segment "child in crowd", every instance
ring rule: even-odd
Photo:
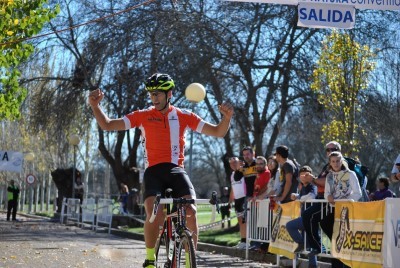
[[[377,184],[377,189],[373,194],[372,192],[369,196],[370,201],[384,200],[386,198],[391,197],[395,197],[394,193],[389,189],[389,178],[385,177],[382,177],[378,179]]]
[[[317,192],[317,187],[313,183],[314,176],[312,173],[312,169],[308,166],[301,167],[299,172],[300,174],[300,182],[301,182],[299,186],[300,190],[300,194],[296,194],[292,193],[290,198],[293,200],[299,200],[303,203],[307,200],[311,199],[315,199]],[[298,253],[304,251],[304,239],[303,234],[304,230],[303,221],[301,217],[299,217],[290,221],[286,224],[286,228],[288,232],[292,238],[294,242],[298,243],[297,247],[294,251],[294,253]],[[317,263],[316,256],[311,256],[310,254],[309,259],[309,267],[317,267]],[[301,211],[305,210],[304,209],[304,203],[302,205]]]

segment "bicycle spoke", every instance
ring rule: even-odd
[[[161,235],[157,240],[155,248],[156,256],[156,267],[159,268],[166,268],[170,267],[170,264],[168,260],[168,248],[166,245],[166,235],[165,233]]]

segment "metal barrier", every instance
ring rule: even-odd
[[[259,200],[253,201],[249,200],[247,204],[246,221],[246,259],[248,259],[249,251],[249,244],[252,242],[271,243],[272,239],[272,235],[271,233],[273,226],[273,212],[270,208],[270,202],[269,198],[264,200]],[[330,241],[329,239],[320,228],[321,242],[321,251],[322,253],[317,256],[332,258],[330,251]],[[307,201],[308,207],[314,203],[326,203],[326,200],[320,200],[315,199]],[[326,214],[330,206],[324,206],[325,209],[321,211],[321,218]],[[277,255],[276,263],[279,264],[281,256]],[[296,267],[297,258],[296,256],[293,260],[294,267]],[[304,233],[304,248],[306,248],[306,236]],[[305,250],[304,253],[308,253]]]
[[[99,227],[99,223],[106,225],[108,229],[108,233],[110,233],[111,229],[113,213],[113,199],[99,199],[96,207],[96,200],[93,198],[88,198],[83,200],[82,205],[80,203],[80,199],[63,198],[61,214],[60,221],[62,224],[69,220],[73,220],[77,222],[78,226],[83,226],[84,223],[90,223],[93,231],[94,228],[96,232]]]
[[[68,216],[66,211],[67,209],[67,198],[64,197],[62,201],[61,211],[60,222],[62,225],[64,222],[64,217],[67,217]]]
[[[68,219],[74,220],[78,222],[79,224],[80,214],[80,201],[79,199],[65,198],[64,196],[62,203],[60,221],[61,225],[68,221]]]
[[[90,223],[93,231],[95,223],[96,207],[96,202],[94,198],[88,198],[83,200],[81,208],[82,208],[82,215],[81,224],[83,227],[83,223]]]
[[[96,215],[97,213],[96,220],[96,232],[98,229],[99,223],[102,223],[108,225],[108,233],[112,232],[111,231],[111,227],[113,214],[113,200],[111,199],[99,199],[98,201]]]
[[[251,242],[270,243],[271,241],[271,234],[272,226],[273,212],[270,208],[270,202],[269,198],[264,200],[256,200],[255,202],[250,200],[247,202],[246,223],[246,259],[248,259],[249,249],[249,245]],[[277,264],[278,264],[281,256],[277,255]]]
[[[67,198],[67,220],[73,220],[77,222],[79,225],[80,217],[80,199],[69,198],[68,200]]]
[[[320,242],[321,247],[320,249],[320,253],[317,255],[323,257],[332,258],[331,251],[331,245],[329,237],[324,233],[320,227],[319,226]],[[321,220],[326,214],[327,216],[328,211],[332,211],[332,205],[328,205],[328,201],[324,199],[313,199],[309,200],[306,200],[304,205],[306,209],[311,206],[320,202],[321,206],[320,216]],[[306,234],[304,231],[304,247],[306,250],[306,243],[307,239]],[[341,201],[339,200],[335,200],[339,202]],[[350,201],[348,200],[342,200],[345,201]]]
[[[331,253],[331,241],[329,237],[323,232],[320,226],[319,225],[320,243],[321,247],[320,250],[321,254],[320,252],[317,257],[334,258]],[[306,209],[312,205],[319,203],[321,206],[321,208],[318,213],[319,213],[321,219],[330,212],[332,211],[332,205],[328,204],[327,200],[321,199],[310,199],[312,200],[307,200],[305,203]],[[298,254],[294,254],[293,263],[293,267],[297,267],[297,260],[300,254],[308,254],[308,250],[302,250],[304,251]],[[304,238],[304,249],[307,249],[307,242],[306,244],[307,238],[305,232],[303,232]],[[353,200],[336,200],[336,202],[346,202],[351,201]],[[300,214],[296,216],[298,217],[292,215],[292,220],[296,218],[301,216]],[[270,211],[268,212],[272,215]]]

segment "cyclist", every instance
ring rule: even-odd
[[[167,74],[156,73],[147,79],[145,86],[153,105],[149,108],[135,111],[121,118],[111,119],[105,114],[99,104],[104,97],[104,93],[99,89],[90,92],[88,100],[95,117],[100,127],[104,130],[125,130],[136,127],[140,128],[145,152],[146,169],[144,175],[144,204],[146,212],[146,221],[144,225],[144,232],[146,248],[146,259],[142,267],[155,267],[155,245],[158,235],[159,227],[163,222],[163,211],[159,210],[154,224],[149,222],[156,193],[164,193],[166,188],[172,188],[174,197],[195,198],[195,193],[192,183],[183,167],[185,142],[185,130],[189,128],[197,132],[216,137],[224,137],[228,130],[233,112],[232,104],[224,103],[218,106],[222,116],[221,121],[216,125],[207,122],[192,112],[175,107],[170,103],[175,85],[173,79]],[[191,205],[187,212],[187,220],[188,228],[192,230],[194,243],[196,246],[198,232],[195,206]]]

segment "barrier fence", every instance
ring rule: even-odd
[[[337,258],[350,267],[399,267],[400,259],[400,204],[397,199],[389,198],[382,201],[364,202],[355,202],[344,200],[335,203],[335,214],[332,241],[328,239],[320,228],[321,240],[321,253],[317,256],[324,257]],[[269,252],[277,255],[277,263],[279,263],[279,256],[284,256],[292,260],[295,268],[298,255],[293,253],[297,245],[292,239],[286,229],[287,222],[300,216],[300,202],[296,201],[276,206],[272,211],[269,200],[248,201],[247,212],[247,239],[246,258],[248,258],[248,245],[252,242],[269,243]],[[332,207],[324,200],[307,200],[307,206],[317,203],[322,203],[324,208],[319,216],[323,218]],[[307,236],[303,239],[306,246]],[[307,254],[306,250],[301,254]]]
[[[76,222],[78,226],[82,226],[86,223],[90,223],[91,229],[97,231],[99,227],[99,223],[107,226],[109,234],[111,232],[111,228],[113,215],[113,207],[114,199],[99,199],[96,205],[95,199],[93,198],[84,199],[81,206],[79,199],[68,198],[64,198],[62,204],[61,215],[60,220],[61,224],[66,223],[70,220]]]
[[[95,227],[96,210],[97,208],[96,202],[94,198],[86,198],[88,199],[84,199],[81,206],[82,210],[82,217],[81,219],[82,227],[84,223],[90,223],[93,231]]]
[[[342,201],[335,203],[335,214],[332,241],[325,237],[321,229],[321,253],[317,256],[324,257],[336,258],[352,267],[399,267],[395,264],[400,263],[400,204],[397,199],[389,198],[383,201],[361,202]],[[247,238],[246,258],[248,258],[248,246],[250,242],[269,243],[269,253],[276,254],[277,258],[276,263],[280,263],[280,255],[293,260],[293,266],[296,267],[297,257],[293,252],[297,245],[292,239],[286,229],[287,222],[300,216],[300,202],[296,201],[271,207],[270,200],[248,201],[246,210]],[[80,206],[79,199],[64,199],[61,216],[61,223],[65,219],[75,221],[79,224],[90,223],[93,229],[98,229],[99,223],[106,224],[110,233],[113,213],[113,199],[98,199],[97,205],[94,198],[88,198]],[[317,203],[323,203],[326,209],[321,211],[320,217],[324,217],[331,207],[325,200],[311,200],[306,202],[307,206]],[[307,254],[306,250],[300,254]],[[307,236],[304,240],[305,245]]]
[[[126,217],[142,224],[144,224],[143,216],[123,212],[121,208],[121,204],[113,199],[98,198],[97,204],[95,198],[90,198],[84,199],[81,205],[79,199],[63,198],[61,209],[60,222],[65,223],[69,220],[73,221],[82,226],[86,223],[91,225],[92,229],[97,229],[100,223],[107,225],[110,233],[112,223],[113,215],[117,215]],[[216,210],[215,206],[210,204],[208,205],[202,204],[197,207],[210,207],[211,212],[210,223],[199,225],[199,230],[204,230],[213,228],[224,222],[228,221],[236,217],[236,216],[220,221],[216,221]]]
[[[271,243],[271,236],[273,211],[270,208],[270,200],[258,200],[256,201],[250,201],[247,203],[246,224],[247,243],[246,250],[246,259],[248,259],[249,250],[248,246],[253,242],[266,243]]]

